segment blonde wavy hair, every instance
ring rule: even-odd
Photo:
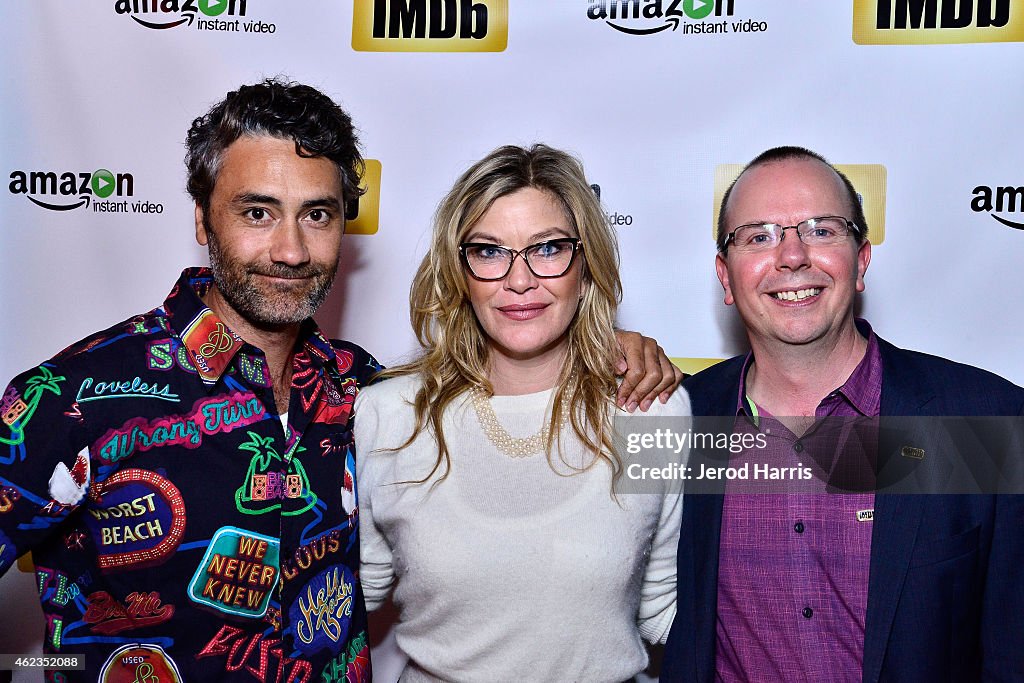
[[[567,407],[572,430],[596,457],[588,466],[572,468],[582,472],[602,459],[610,465],[614,479],[621,473],[621,463],[612,446],[611,403],[616,387],[614,364],[618,354],[613,325],[621,295],[617,239],[606,218],[594,189],[588,184],[580,161],[567,153],[539,143],[527,148],[509,145],[498,148],[469,168],[457,181],[436,210],[430,248],[416,272],[410,291],[410,318],[423,352],[415,361],[387,370],[382,376],[420,374],[423,383],[414,400],[416,427],[402,448],[412,443],[419,434],[429,429],[438,444],[438,457],[429,475],[414,483],[424,483],[444,468],[439,481],[447,477],[451,464],[441,418],[449,404],[475,386],[493,396],[493,388],[488,378],[488,340],[471,307],[467,278],[459,253],[459,246],[496,200],[525,188],[541,189],[557,200],[582,243],[582,281],[586,284],[577,312],[569,327],[567,355],[557,381],[545,455],[554,470],[552,455]]]

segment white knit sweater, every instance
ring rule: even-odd
[[[456,401],[443,418],[452,464],[448,477],[435,485],[394,483],[424,478],[438,455],[433,437],[423,434],[402,451],[380,450],[400,446],[413,431],[414,415],[411,403],[420,380],[401,376],[361,390],[356,403],[357,475],[361,541],[361,582],[370,611],[382,605],[397,579],[393,597],[401,616],[395,631],[397,643],[411,661],[401,680],[504,681],[623,681],[645,669],[648,658],[640,636],[656,642],[665,640],[675,613],[676,550],[681,511],[680,493],[611,495],[610,467],[600,462],[584,474],[557,475],[543,453],[516,459],[499,452],[483,432],[469,398]],[[551,390],[530,395],[494,397],[491,401],[500,423],[514,437],[535,434],[550,416]],[[568,426],[562,430],[562,454],[569,463],[587,462],[591,457]],[[689,415],[689,399],[681,387],[665,405],[655,402],[650,416]],[[572,471],[555,456],[555,467],[564,474]]]

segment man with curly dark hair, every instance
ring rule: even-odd
[[[207,212],[210,207],[210,200],[226,149],[239,138],[267,136],[294,141],[296,154],[303,157],[324,157],[336,165],[340,176],[344,196],[351,200],[363,193],[360,182],[364,165],[351,117],[328,97],[310,86],[267,79],[259,84],[243,86],[228,95],[204,115],[194,120],[186,139],[187,152],[185,162],[189,173],[187,188],[192,198]]]
[[[210,268],[186,268],[163,305],[89,337],[14,380],[3,397],[9,454],[0,465],[0,481],[11,490],[12,509],[0,516],[0,573],[23,551],[32,550],[40,580],[48,652],[83,654],[84,672],[60,666],[50,680],[293,680],[370,678],[366,616],[355,572],[359,562],[350,412],[357,390],[379,366],[363,348],[324,336],[310,318],[327,296],[337,268],[347,202],[358,197],[362,162],[350,117],[327,96],[306,85],[269,80],[237,89],[194,122],[187,136],[188,189],[195,202],[196,237],[209,248]]]
[[[274,79],[239,88],[194,121],[187,137],[188,190],[194,200],[196,240],[209,247],[210,268],[186,268],[163,305],[90,336],[14,379],[0,399],[0,491],[7,506],[0,513],[0,575],[25,551],[33,551],[47,626],[45,650],[57,656],[49,681],[370,680],[366,611],[357,577],[359,544],[351,412],[356,393],[381,366],[359,346],[324,336],[311,317],[325,299],[337,270],[347,204],[359,197],[363,163],[350,117],[327,96],[308,86]],[[645,401],[676,383],[657,363],[637,390]],[[633,368],[657,345],[634,336]]]

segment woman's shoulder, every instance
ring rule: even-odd
[[[615,413],[618,417],[631,415],[639,417],[686,417],[692,414],[689,396],[685,388],[680,385],[663,405],[660,400],[655,400],[647,412],[642,412],[638,409],[632,414],[619,410]]]
[[[422,385],[421,377],[417,374],[409,374],[392,377],[377,381],[368,386],[362,388],[357,398],[357,406],[383,406],[393,410],[398,404],[406,403],[411,404],[414,400],[417,392]]]
[[[354,419],[354,433],[356,447],[359,454],[357,458],[357,471],[360,478],[365,477],[376,478],[377,474],[367,471],[388,466],[394,458],[376,458],[377,453],[393,455],[390,449],[398,447],[409,437],[415,426],[415,412],[412,403],[420,383],[417,375],[401,375],[379,381],[361,390],[355,402]],[[379,461],[378,465],[371,464]]]

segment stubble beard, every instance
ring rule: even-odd
[[[215,229],[208,225],[207,232],[210,266],[219,294],[238,314],[254,325],[265,327],[277,327],[300,323],[314,314],[326,299],[336,275],[338,263],[309,263],[298,268],[276,263],[248,263],[224,254],[215,235]],[[295,286],[279,287],[259,279],[259,275],[274,277],[311,279],[296,282]]]

